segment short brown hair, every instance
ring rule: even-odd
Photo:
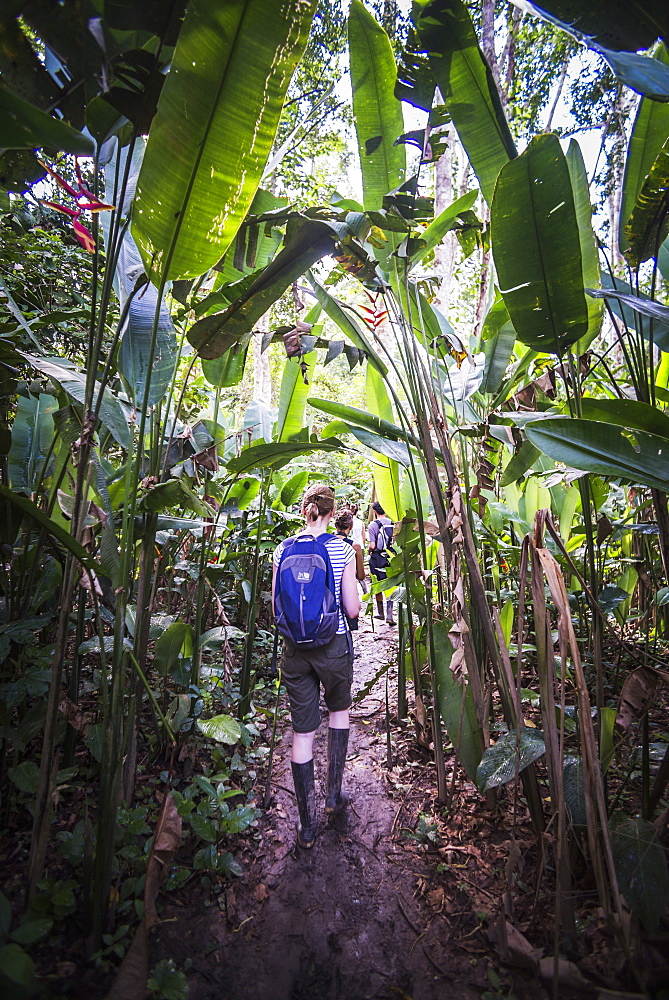
[[[335,497],[332,488],[326,484],[320,483],[312,486],[305,492],[302,503],[302,510],[308,521],[314,521],[318,518],[333,512],[335,503]]]

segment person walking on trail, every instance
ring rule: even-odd
[[[353,537],[353,525],[354,519],[350,507],[339,511],[334,521],[334,525],[338,536],[344,538],[345,541],[351,545],[355,553],[356,563],[356,579],[360,582],[364,581],[365,577],[365,572],[363,551],[361,546]]]
[[[375,501],[371,506],[377,517],[368,524],[368,549],[370,554],[369,565],[371,575],[378,581],[385,580],[387,576],[386,569],[390,562],[388,552],[392,553],[393,523],[387,515],[379,502]],[[376,597],[377,611],[376,618],[385,620],[387,624],[392,626],[396,623],[393,618],[393,600],[386,600],[384,613],[384,596],[381,592]]]
[[[346,505],[348,510],[352,516],[352,526],[350,535],[354,543],[358,544],[363,549],[365,542],[365,528],[364,523],[358,515],[359,511],[359,505],[353,502]]]
[[[277,627],[283,636],[282,675],[289,699],[293,729],[291,764],[299,815],[297,843],[303,848],[312,848],[317,832],[313,750],[314,735],[320,724],[319,697],[321,684],[329,713],[326,815],[335,816],[344,812],[350,799],[341,789],[348,744],[352,677],[352,643],[347,618],[357,620],[360,609],[356,580],[356,555],[351,544],[341,537],[326,532],[334,513],[334,493],[328,485],[315,484],[306,491],[300,508],[306,522],[302,533],[280,542],[273,554],[273,606]]]

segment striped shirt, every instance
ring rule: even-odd
[[[330,535],[322,541],[327,548],[334,576],[335,590],[340,606],[337,634],[346,633],[347,627],[341,605],[341,582],[343,573],[347,564],[356,558],[352,545],[337,535]],[[279,543],[273,554],[273,565],[278,568],[280,560],[287,540]]]

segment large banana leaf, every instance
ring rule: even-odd
[[[399,520],[403,513],[398,510],[399,498],[399,467],[397,461],[375,451],[374,456],[378,463],[373,467],[373,477],[378,499],[389,517],[394,521]],[[366,401],[370,413],[389,423],[393,422],[394,415],[391,401],[384,380],[373,366],[368,364],[366,374]]]
[[[46,515],[37,505],[27,498],[14,492],[0,483],[0,501],[5,501],[15,508],[24,516],[29,518],[64,547],[68,551],[85,567],[99,573],[103,573],[100,565],[76,539],[60,525]]]
[[[58,403],[54,396],[42,392],[39,396],[18,397],[11,435],[11,445],[7,458],[10,483],[13,491],[30,495],[38,489],[40,476],[44,473],[44,463],[54,436],[54,424],[52,415],[58,408]]]
[[[230,244],[250,206],[272,147],[289,81],[303,51],[315,7],[314,0],[191,0],[154,118],[138,185],[132,229],[147,267],[164,278],[198,276],[215,264]]]
[[[211,359],[219,357],[251,331],[254,325],[293,282],[308,270],[311,265],[334,250],[335,243],[332,229],[320,221],[304,220],[292,228],[281,251],[257,276],[248,286],[243,282],[244,292],[222,312],[199,319],[189,330],[188,339],[202,358]]]
[[[344,309],[341,303],[325,289],[310,271],[308,278],[317,299],[323,310],[339,327],[349,338],[355,346],[364,351],[367,356],[369,364],[376,368],[382,376],[387,374],[387,367],[380,358],[366,334],[348,311]]]
[[[305,410],[307,397],[313,377],[317,353],[313,351],[303,356],[286,359],[280,387],[276,441],[285,442],[296,438],[305,426]]]
[[[231,348],[218,358],[211,360],[202,360],[201,364],[204,376],[210,385],[218,387],[229,387],[239,384],[243,376],[248,351],[249,343],[243,344],[241,342]]]
[[[458,681],[450,667],[454,650],[448,634],[449,624],[445,621],[438,621],[433,624],[435,659],[434,667],[440,711],[450,739],[469,778],[475,781],[477,769],[483,753],[483,740],[482,731],[477,718],[472,693],[465,677]]]
[[[499,171],[517,152],[509,129],[492,73],[481,50],[467,9],[462,0],[414,0],[412,18],[424,47],[429,54],[431,67],[454,125],[479,181],[484,196],[490,204]]]
[[[646,177],[662,147],[669,136],[669,104],[657,102],[645,97],[640,101],[629,143],[626,160],[619,220],[618,235],[620,250],[623,255],[629,246],[625,229]],[[664,64],[669,64],[669,52],[663,44],[659,49],[655,57]]]
[[[308,397],[307,402],[317,409],[348,423],[363,427],[372,432],[391,440],[406,440],[406,436],[401,427],[372,413],[355,407],[316,397]],[[409,440],[413,443],[417,443],[410,437]]]
[[[586,5],[564,1],[535,3],[528,0],[511,0],[516,6],[537,14],[563,30],[602,56],[608,63],[613,73],[622,83],[641,94],[658,101],[669,101],[669,67],[637,53],[636,49],[649,46],[660,35],[668,37],[669,20],[665,0],[648,0],[630,5],[616,4],[614,11],[609,0],[602,0]],[[594,37],[615,39],[611,49]],[[594,31],[587,31],[585,25],[593,25]],[[639,38],[644,38],[644,44],[635,44]]]
[[[401,185],[405,178],[406,156],[404,144],[394,145],[395,141],[404,131],[404,126],[401,104],[395,97],[396,63],[388,36],[360,0],[352,0],[348,23],[348,30],[353,107],[363,183],[363,204],[368,212],[382,209],[384,196]]]
[[[628,283],[617,277],[612,278],[605,271],[602,275],[603,290],[594,293],[607,299],[612,312],[621,318],[629,330],[634,331],[639,326],[645,338],[649,337],[649,324],[644,322],[643,316],[653,317],[653,342],[661,351],[669,352],[669,319],[657,309],[661,305],[642,293],[637,293]]]
[[[418,263],[438,245],[442,242],[445,235],[456,227],[458,223],[458,217],[461,213],[471,210],[478,197],[478,192],[474,190],[465,193],[446,208],[434,219],[420,235],[423,243],[418,251],[412,257],[412,263]]]
[[[35,107],[0,85],[0,147],[3,151],[7,149],[27,149],[32,150],[38,147],[80,155],[92,155],[96,146],[92,139],[74,129],[66,123]]]
[[[67,361],[62,364],[40,357],[28,355],[21,352],[23,357],[31,366],[58,383],[69,396],[77,402],[84,404],[86,400],[86,375],[73,368],[65,367]],[[99,418],[102,424],[122,447],[127,449],[130,443],[129,418],[129,408],[120,401],[109,389],[105,387],[99,409]],[[93,404],[95,405],[99,395],[99,386],[96,382]]]
[[[668,138],[655,160],[642,186],[625,230],[625,234],[628,244],[625,255],[628,262],[634,269],[650,258],[656,256],[669,230],[669,140]]]
[[[588,311],[584,289],[579,232],[568,166],[557,136],[541,135],[534,139],[523,154],[502,168],[495,190],[491,212],[492,248],[501,291],[519,340],[535,350],[560,354],[570,345],[586,334],[588,327]]]
[[[485,358],[484,374],[480,387],[481,392],[494,394],[499,391],[513,354],[513,350],[516,339],[516,332],[509,318],[509,314],[503,299],[498,298],[493,304],[486,316],[482,331],[483,351]]]
[[[641,430],[664,437],[669,438],[669,415],[650,404],[632,399],[600,399],[585,397],[581,400],[582,415],[585,419],[606,422],[618,425],[625,428]]]
[[[118,254],[114,283],[122,313],[127,309],[117,359],[118,372],[123,379],[131,400],[139,408],[156,405],[165,395],[171,382],[177,360],[176,336],[170,313],[163,297],[159,303],[158,291],[154,284],[148,282],[136,293],[138,282],[145,278],[144,266],[136,243],[127,229],[123,234]],[[125,147],[111,156],[105,167],[105,197],[109,204],[116,204],[120,219],[125,220],[129,216],[144,152],[143,143],[135,142],[129,165],[128,160],[129,148]],[[106,212],[103,216],[103,228],[108,254],[110,247],[110,217]],[[122,204],[118,204],[117,179],[128,172]]]
[[[615,476],[635,485],[669,491],[669,438],[637,429],[629,431],[606,422],[565,417],[553,417],[526,424],[526,437],[545,454],[554,460],[574,468],[604,476]]]
[[[302,442],[267,443],[261,441],[243,450],[240,455],[228,461],[227,466],[228,471],[234,474],[239,474],[255,468],[270,468],[279,469],[295,458],[321,451],[330,451],[341,450],[344,446],[335,438],[329,438],[318,441]]]
[[[579,144],[572,139],[569,145],[566,157],[573,193],[580,242],[583,280],[584,286],[588,288],[598,288],[600,284],[600,271],[598,251],[592,223],[592,208],[586,169]],[[589,297],[586,300],[588,316],[587,332],[577,343],[575,349],[578,355],[583,355],[600,331],[603,317],[603,301]]]

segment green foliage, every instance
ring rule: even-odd
[[[513,780],[517,772],[521,772],[546,752],[546,748],[543,735],[539,730],[523,727],[518,734],[514,729],[501,736],[494,745],[486,749],[476,772],[476,782],[479,788],[483,792]]]

